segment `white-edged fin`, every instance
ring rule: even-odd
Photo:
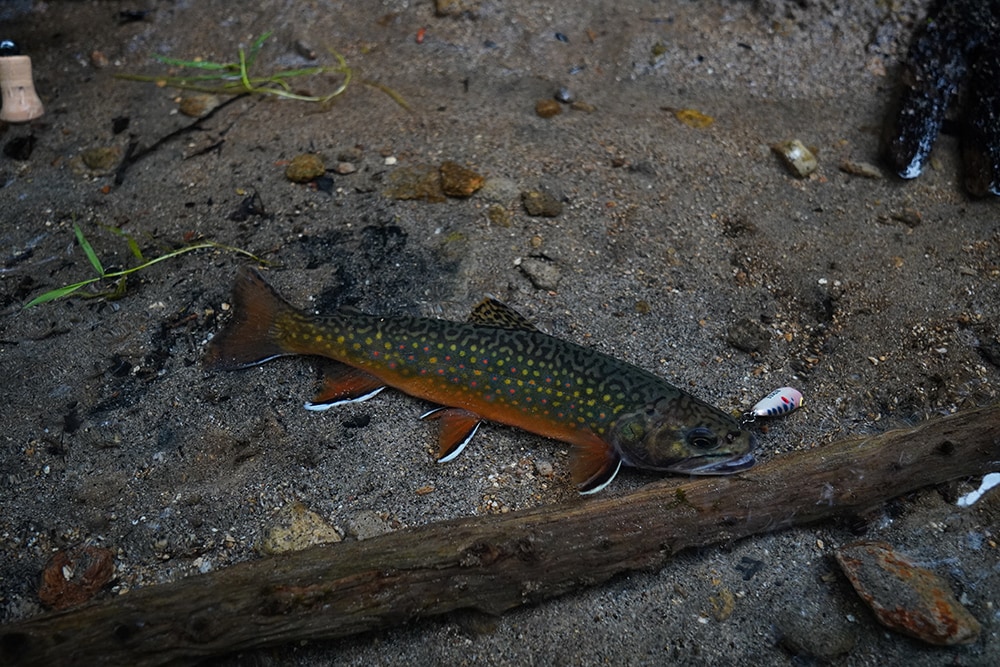
[[[463,440],[451,449],[451,452],[442,457],[437,459],[437,463],[446,463],[451,461],[459,455],[470,442],[478,430],[482,422],[477,422],[473,428]]]
[[[620,457],[614,466],[613,470],[607,475],[587,481],[589,482],[578,490],[580,495],[590,495],[599,492],[609,485],[614,479],[620,470],[622,463]]]
[[[481,418],[476,414],[460,408],[451,408],[445,407],[432,410],[422,415],[421,419],[431,419],[440,420],[438,462],[445,463],[454,459],[462,452],[474,436],[482,422]]]
[[[352,403],[357,403],[365,401],[373,397],[385,389],[385,385],[377,388],[370,392],[361,396],[337,400],[330,402],[306,402],[303,408],[313,411],[324,411],[332,407]]]

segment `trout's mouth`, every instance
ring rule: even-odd
[[[751,451],[747,453],[739,457],[715,461],[705,461],[703,457],[683,461],[679,463],[679,467],[674,469],[678,471],[682,471],[692,475],[728,475],[749,469],[757,463]]]
[[[684,473],[692,475],[729,475],[749,469],[755,465],[756,461],[752,451],[756,448],[756,436],[750,432],[749,449],[744,453],[735,455],[697,456],[681,460],[669,466],[670,472]]]

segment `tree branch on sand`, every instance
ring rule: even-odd
[[[137,590],[114,598],[0,627],[0,664],[106,664],[161,665],[289,642],[343,637],[462,609],[475,609],[494,614],[597,584],[629,570],[658,570],[682,549],[727,541],[861,511],[922,487],[995,470],[1000,460],[1000,404],[928,421],[917,427],[846,440],[780,457],[740,475],[689,480],[665,479],[623,496],[577,500],[499,516],[469,517],[407,529],[363,541],[349,541],[256,560],[211,573]]]

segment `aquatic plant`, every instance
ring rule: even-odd
[[[83,293],[82,296],[93,297],[119,298],[124,295],[128,276],[166,260],[197,250],[213,248],[243,255],[266,265],[266,261],[245,250],[211,241],[203,240],[167,252],[151,259],[146,259],[134,237],[117,227],[106,227],[109,231],[125,239],[133,256],[141,262],[139,265],[126,269],[107,271],[94,249],[78,224],[73,224],[77,241],[97,275],[91,278],[48,291],[36,297],[24,305],[25,309],[74,294],[84,287],[105,280],[116,280],[114,288],[100,293]]]
[[[346,90],[354,75],[345,58],[333,49],[328,49],[338,64],[279,70],[263,75],[250,74],[265,41],[272,35],[270,31],[259,36],[247,50],[241,45],[238,49],[238,59],[234,62],[220,62],[178,59],[157,54],[152,55],[157,61],[173,67],[196,69],[204,73],[181,75],[159,75],[117,74],[117,78],[134,81],[154,83],[159,86],[223,95],[257,94],[323,104],[328,103]],[[294,91],[291,84],[295,81],[319,75],[338,75],[342,80],[333,91],[323,95],[309,95]],[[378,89],[387,94],[403,108],[409,109],[409,105],[400,95],[390,88],[377,82],[361,79],[361,83]]]

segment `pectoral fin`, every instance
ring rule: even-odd
[[[372,397],[385,388],[385,383],[378,378],[362,370],[334,362],[325,363],[323,369],[324,377],[321,389],[311,401],[305,404],[305,408],[314,411],[322,411],[334,406],[355,402],[360,402]]]
[[[616,476],[621,466],[621,458],[613,448],[595,435],[575,444],[571,465],[572,477],[577,486],[579,493],[583,495],[593,494],[605,488]]]
[[[438,408],[422,415],[420,419],[435,419],[440,421],[438,463],[444,463],[449,462],[459,455],[475,434],[482,422],[479,416],[471,412],[457,408]]]

